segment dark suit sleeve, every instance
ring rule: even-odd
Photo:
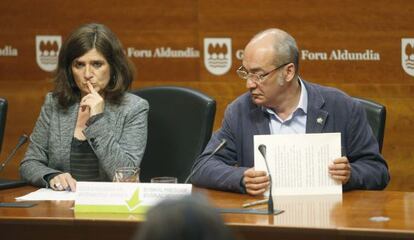
[[[235,131],[238,126],[234,111],[231,104],[226,111],[225,114],[221,129],[214,133],[204,151],[197,160],[193,168],[194,169],[199,164],[204,164],[194,175],[191,179],[191,182],[197,186],[216,189],[220,190],[238,192],[244,192],[244,190],[240,183],[244,172],[248,168],[244,167],[238,167],[237,151],[238,151],[236,144]],[[206,163],[205,161],[220,143],[222,139],[226,139],[227,143],[225,147],[217,153],[209,160]]]
[[[380,190],[386,187],[390,178],[387,164],[379,152],[378,144],[368,123],[365,111],[359,103],[353,102],[350,120],[346,127],[346,134],[345,139],[346,143],[346,153],[351,165],[351,176],[349,182],[343,186],[344,191],[355,189],[359,189]]]

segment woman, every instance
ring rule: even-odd
[[[30,138],[31,142],[25,156],[20,165],[20,173],[23,179],[36,186],[43,187],[50,187],[55,190],[76,190],[76,181],[112,181],[115,169],[122,167],[139,167],[146,146],[147,128],[148,102],[125,91],[130,87],[133,77],[132,67],[124,53],[120,42],[111,30],[101,24],[88,24],[82,26],[73,32],[63,44],[59,54],[58,66],[54,79],[55,87],[52,93],[47,94],[45,102]]]

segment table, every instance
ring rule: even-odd
[[[326,196],[318,197],[298,197],[286,199],[281,198],[275,199],[275,208],[282,208],[285,212],[277,216],[237,214],[223,214],[224,221],[237,235],[247,239],[379,239],[414,239],[414,192],[376,191],[352,191],[343,194],[342,198],[338,199]],[[0,208],[0,239],[55,239],[59,238],[68,239],[131,239],[144,219],[143,215],[125,214],[75,214],[72,209],[74,201],[40,201],[37,206],[30,208]],[[244,203],[260,199],[260,197],[195,188],[193,191],[205,195],[214,206],[222,208],[232,208],[239,207]],[[0,190],[0,202],[13,202],[15,197],[23,195],[37,189],[29,186],[19,188]],[[389,221],[381,222],[370,221],[371,217],[388,217]],[[264,204],[261,208],[267,208]]]

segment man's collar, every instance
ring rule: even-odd
[[[307,114],[308,100],[308,95],[307,90],[303,81],[299,76],[298,78],[299,84],[301,88],[300,89],[300,98],[297,106],[293,112],[295,112],[299,109],[303,109],[301,110],[306,114]],[[261,107],[262,111],[266,113],[272,114],[276,114],[275,113],[273,110],[273,109],[262,106]]]
[[[301,78],[299,77],[298,76],[298,80],[301,87],[301,92],[299,102],[297,108],[298,110],[298,108],[302,109],[305,114],[307,113],[308,101],[308,97],[307,90]]]

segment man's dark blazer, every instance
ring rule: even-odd
[[[380,153],[378,144],[368,124],[365,111],[360,104],[344,93],[337,89],[322,86],[303,81],[308,93],[308,103],[306,129],[306,133],[320,133],[341,132],[342,155],[346,156],[349,160],[351,165],[351,173],[350,180],[343,186],[343,190],[360,189],[382,189],[386,187],[390,178],[387,165]],[[204,151],[196,162],[196,164],[204,160],[220,143],[222,139],[227,139],[226,147],[213,156],[191,179],[192,183],[198,186],[228,191],[245,192],[241,183],[244,171],[254,166],[253,135],[270,134],[269,121],[269,115],[259,106],[252,103],[250,92],[240,96],[227,107],[221,129],[214,133]],[[319,118],[323,119],[322,123]]]

